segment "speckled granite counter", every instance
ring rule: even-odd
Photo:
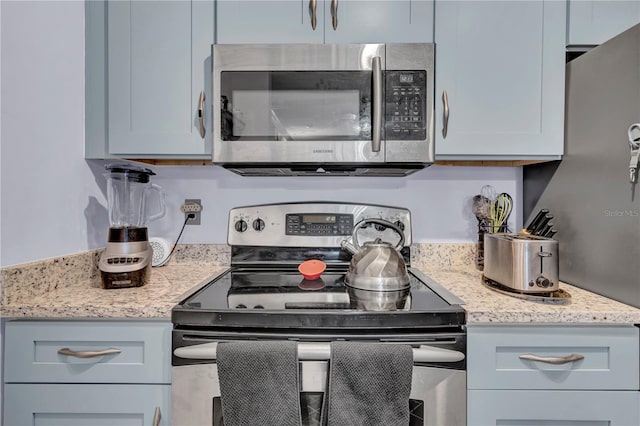
[[[100,250],[1,269],[2,297],[0,316],[11,318],[114,318],[147,318],[170,319],[172,307],[187,293],[224,270],[229,262],[228,250],[224,247],[194,245],[176,250],[172,260],[168,265],[152,269],[151,281],[143,287],[105,290],[100,287],[100,274],[97,266]]]
[[[2,268],[3,291],[0,313],[3,317],[28,318],[148,318],[169,319],[172,308],[185,294],[225,269],[228,262],[228,253],[224,247],[192,246],[177,252],[170,265],[153,269],[151,282],[140,288],[105,290],[100,288],[99,273],[95,265],[99,252],[54,259],[18,267]],[[412,248],[412,264],[455,295],[464,300],[468,323],[543,323],[576,324],[640,324],[640,310],[567,284],[560,286],[573,297],[569,305],[553,305],[522,300],[498,293],[483,286],[480,273],[473,268],[473,244],[425,244]]]
[[[596,324],[640,324],[640,309],[626,305],[567,284],[561,283],[561,288],[571,295],[571,303],[566,305],[560,305],[528,301],[499,293],[486,287],[482,284],[481,273],[472,269],[462,270],[423,268],[425,273],[452,293],[465,301],[464,307],[467,313],[467,324],[480,323],[565,323]]]

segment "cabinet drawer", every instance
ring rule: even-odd
[[[626,391],[516,391],[475,390],[468,393],[468,426],[510,425],[527,426],[630,426],[640,424],[638,392]]]
[[[5,336],[5,382],[104,383],[170,383],[171,353],[171,324],[163,322],[113,321],[17,321],[6,323]],[[96,356],[85,358],[59,353],[64,347],[74,352],[94,352]],[[120,352],[103,355],[98,354],[106,349],[115,349]]]
[[[607,390],[618,389],[639,390],[639,337],[638,328],[631,326],[574,327],[546,326],[469,326],[468,331],[468,389],[556,389],[561,390],[580,389]],[[582,355],[582,359],[559,364],[552,364],[539,361],[523,359],[522,356],[529,354],[544,358],[563,358],[573,354]]]
[[[131,385],[109,384],[98,385],[82,384],[7,384],[5,388],[5,403],[4,424],[10,426],[114,426],[137,425],[143,426],[160,425],[169,425],[171,421],[170,405],[171,391],[170,385]],[[159,423],[154,423],[154,419],[159,419]]]

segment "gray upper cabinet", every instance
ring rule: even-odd
[[[217,2],[216,43],[365,43],[388,42],[433,42],[433,0],[318,0],[274,1],[240,1],[222,0]]]
[[[312,10],[310,6],[314,3],[309,0],[284,0],[274,1],[254,0],[248,1],[226,0],[218,0],[216,7],[216,43],[225,44],[250,43],[322,43],[324,36],[324,9],[322,0],[316,1],[315,14],[316,12],[315,30],[312,26]]]
[[[559,158],[563,152],[564,130],[564,89],[566,5],[563,1],[437,1],[435,9],[436,75],[436,159],[460,160],[464,159],[519,160]]]
[[[87,76],[87,96],[95,95],[87,101],[87,124],[95,128],[87,129],[87,158],[123,157],[132,158],[211,158],[211,113],[209,109],[211,92],[211,48],[214,32],[214,3],[210,1],[110,1],[105,4],[87,2],[87,18],[99,23],[102,14],[103,34],[87,28],[87,58],[99,56],[101,47],[100,36],[106,40],[106,48],[102,52],[105,71],[101,82],[96,76]],[[104,136],[101,141],[99,126],[101,117],[95,117],[100,111],[90,111],[89,106],[99,98],[102,90],[105,94],[103,101],[106,105],[104,124]],[[90,46],[98,46],[95,51],[90,50]]]
[[[567,46],[592,46],[599,45],[636,24],[640,23],[640,0],[608,0],[604,1],[568,0],[568,29]]]

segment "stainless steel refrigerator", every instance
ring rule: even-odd
[[[529,220],[541,208],[548,208],[554,217],[554,226],[558,231],[555,237],[559,242],[560,280],[634,306],[640,307],[640,183],[632,184],[630,180],[631,147],[629,142],[628,131],[631,125],[640,122],[640,24],[567,63],[566,75],[565,154],[560,162],[525,167],[524,176],[525,215],[529,211]]]

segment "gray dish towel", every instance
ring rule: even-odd
[[[408,426],[410,419],[409,402],[413,364],[413,354],[410,346],[372,343],[340,342],[332,342],[328,398],[328,426]]]
[[[301,419],[298,356],[296,342],[265,342],[243,341],[220,343],[217,348],[217,364],[220,386],[223,417],[225,426],[264,426],[268,425],[289,426],[301,426]]]

